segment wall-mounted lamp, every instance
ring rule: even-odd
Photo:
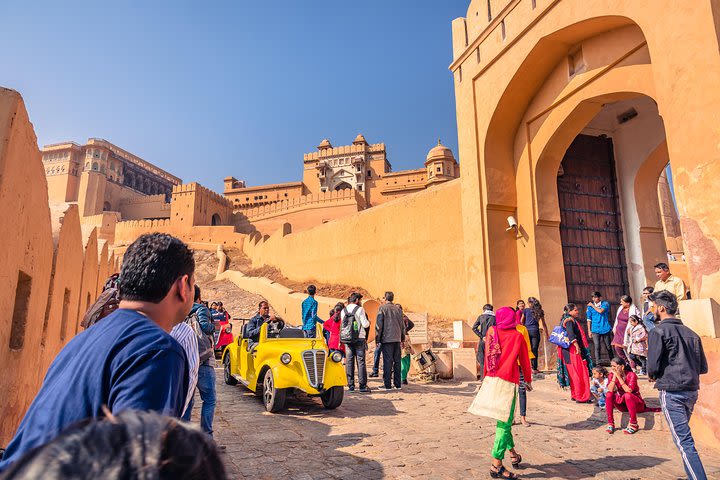
[[[516,219],[512,216],[508,216],[507,220],[509,227],[505,230],[508,231],[514,231],[517,235],[518,231],[518,225]]]

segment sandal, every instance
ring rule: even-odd
[[[512,466],[517,469],[522,461],[522,456],[519,454],[510,457]]]
[[[608,424],[605,429],[608,434],[613,434],[615,430],[615,426],[611,424]]]
[[[637,424],[628,424],[628,426],[622,431],[626,434],[632,435],[639,431],[639,425]]]
[[[518,479],[519,477],[514,473],[507,470],[504,466],[496,467],[493,465],[491,465],[490,475],[493,478]]]

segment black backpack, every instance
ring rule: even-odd
[[[357,305],[352,314],[347,310],[347,306],[343,309],[344,317],[342,318],[340,332],[340,342],[346,344],[354,343],[359,339],[360,329],[359,323],[355,316],[360,307]]]
[[[201,363],[205,361],[214,355],[214,347],[213,340],[202,332],[199,321],[199,318],[196,312],[194,312],[186,318],[185,322],[190,325],[194,332],[198,343],[198,348],[199,358]]]

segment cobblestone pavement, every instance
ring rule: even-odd
[[[494,422],[465,413],[477,387],[477,382],[461,383],[411,384],[398,391],[363,394],[346,392],[344,403],[335,411],[324,410],[319,400],[306,397],[289,398],[287,410],[278,414],[266,413],[259,399],[242,386],[228,386],[223,382],[221,369],[217,369],[217,407],[215,421],[215,439],[227,447],[224,456],[229,478],[278,479],[441,479],[489,478],[490,451],[494,437]],[[580,479],[667,479],[684,478],[679,455],[659,414],[645,414],[640,419],[641,427],[648,429],[631,436],[618,432],[611,436],[604,432],[605,414],[590,405],[579,405],[569,400],[569,393],[558,390],[552,376],[535,381],[535,389],[528,397],[528,416],[532,427],[514,426],[516,447],[523,457],[525,467],[518,471],[523,478]],[[710,478],[720,478],[720,451],[702,449],[701,454]],[[200,399],[196,398],[194,420],[198,419]],[[657,397],[648,392],[649,403],[657,406]],[[371,386],[380,386],[375,378]],[[627,417],[620,422],[625,426]]]

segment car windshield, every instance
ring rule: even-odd
[[[284,339],[295,338],[305,338],[302,329],[290,327],[286,327],[280,331],[278,338]]]

